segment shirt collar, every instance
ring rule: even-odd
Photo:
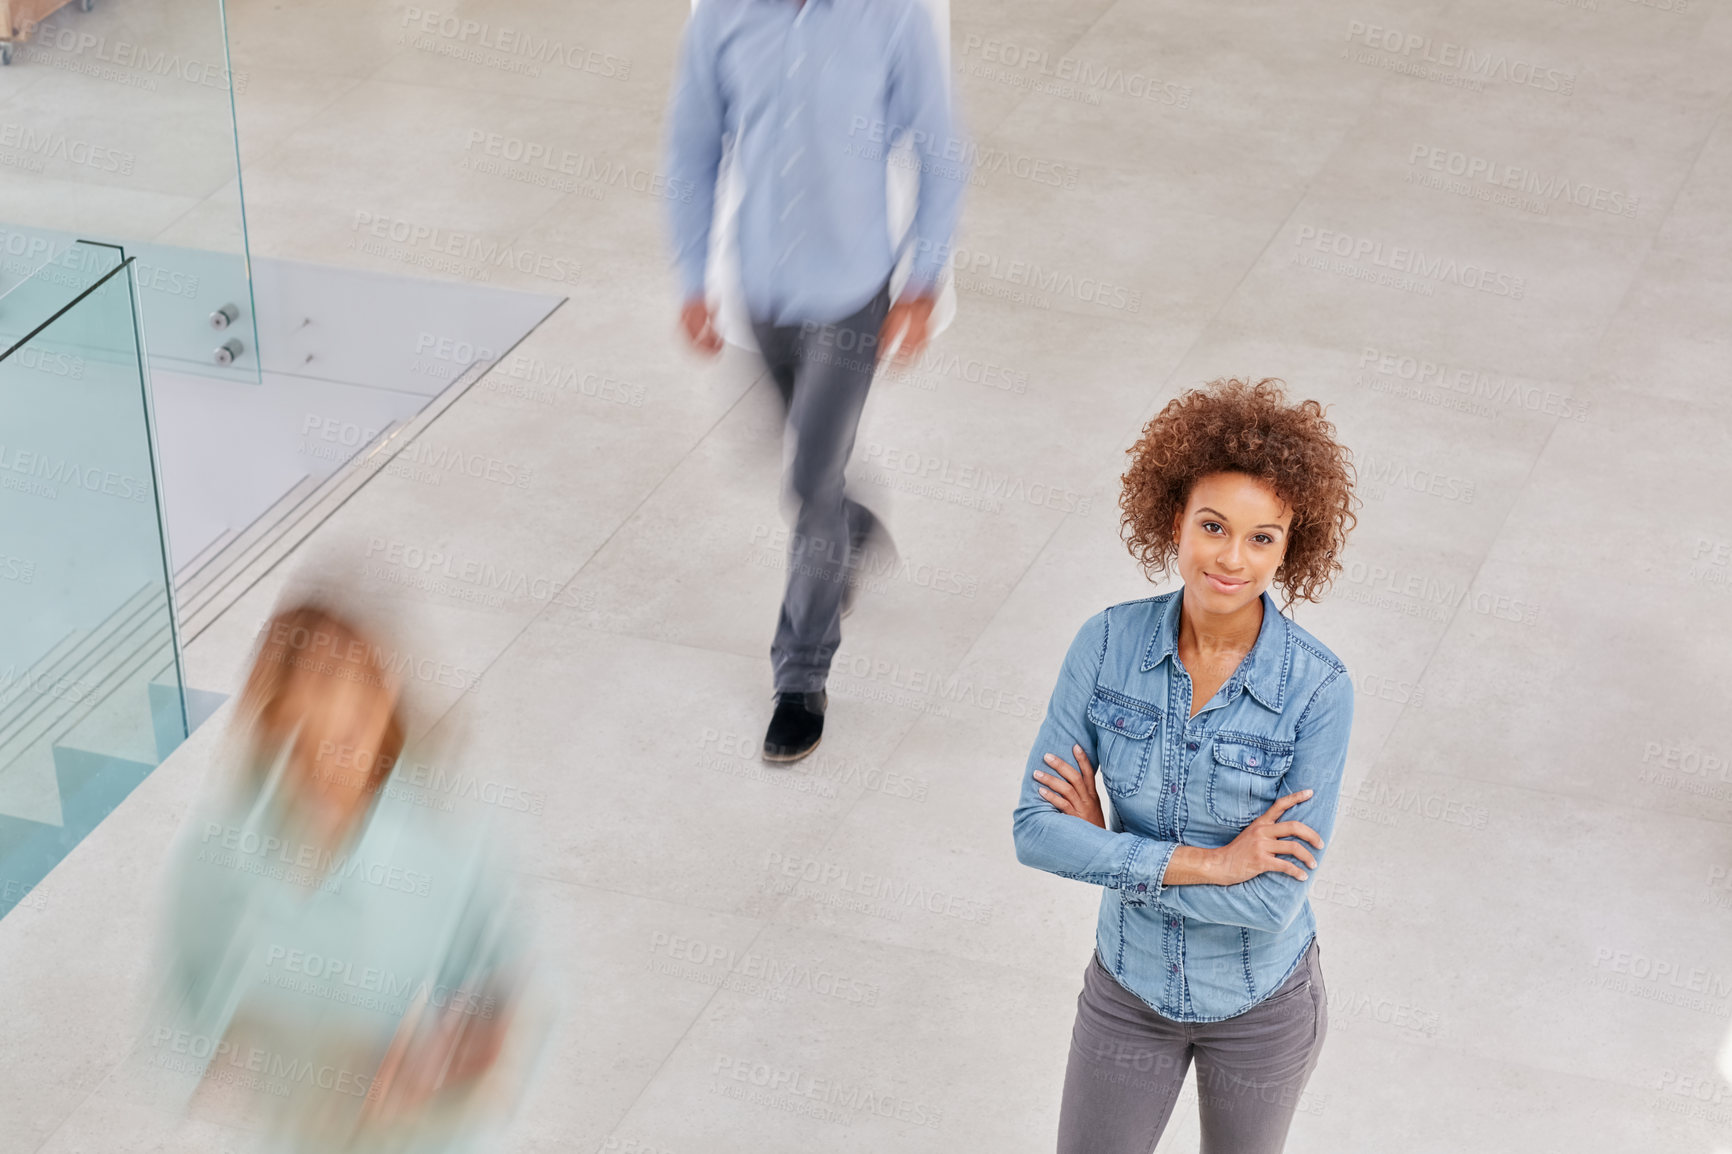
[[[1238,685],[1242,685],[1258,701],[1272,710],[1280,713],[1286,682],[1290,636],[1289,624],[1266,589],[1261,596],[1264,611],[1258,637],[1246,661],[1242,662],[1228,683],[1229,700]],[[1175,656],[1180,624],[1183,589],[1170,596],[1151,639],[1142,666],[1144,673],[1153,669],[1163,660]]]

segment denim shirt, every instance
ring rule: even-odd
[[[1013,829],[1018,859],[1025,864],[1104,888],[1097,930],[1098,956],[1119,983],[1165,1017],[1190,1023],[1219,1021],[1242,1013],[1274,992],[1292,974],[1316,932],[1307,894],[1317,872],[1298,862],[1308,881],[1272,871],[1233,885],[1163,885],[1163,877],[1176,846],[1225,846],[1280,796],[1310,788],[1315,794],[1281,816],[1308,824],[1328,844],[1334,829],[1353,711],[1353,686],[1340,659],[1262,596],[1263,619],[1253,650],[1193,719],[1191,679],[1176,653],[1183,590],[1110,607],[1087,620],[1071,644],[1024,773]],[[1107,830],[1060,811],[1041,797],[1033,771],[1054,772],[1042,760],[1050,752],[1075,765],[1073,743],[1085,749],[1111,804]],[[1291,839],[1310,848],[1321,868],[1327,853]]]

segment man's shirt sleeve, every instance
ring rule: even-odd
[[[913,261],[904,297],[930,294],[949,259],[952,238],[960,213],[963,190],[970,176],[969,151],[953,109],[946,77],[948,62],[941,57],[936,34],[924,5],[915,0],[894,43],[888,84],[889,141],[906,133],[916,153],[919,184],[912,233]]]
[[[667,170],[674,195],[668,198],[676,265],[684,300],[703,296],[718,170],[722,155],[726,106],[717,75],[717,41],[713,26],[716,3],[700,3],[684,28],[670,107],[667,141]]]

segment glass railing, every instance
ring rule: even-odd
[[[131,277],[141,292],[148,351],[156,363],[208,377],[258,384],[259,364],[232,97],[249,79],[230,70],[223,0],[16,0],[0,9],[0,188],[0,293],[35,277],[38,270],[66,260],[80,237],[122,244],[136,263]]]
[[[114,246],[76,243],[0,298],[0,549],[0,915],[29,900],[32,888],[188,734],[138,308],[137,263]]]

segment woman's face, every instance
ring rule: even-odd
[[[294,808],[328,838],[337,834],[365,808],[369,799],[369,784],[391,721],[396,694],[389,686],[379,684],[377,672],[354,662],[332,661],[316,671],[299,670],[285,692],[284,715],[301,723],[300,737],[287,769]]]
[[[1259,598],[1271,583],[1284,555],[1293,512],[1266,482],[1243,473],[1214,473],[1197,479],[1176,524],[1177,566],[1184,584],[1186,601],[1209,613],[1230,614]]]

